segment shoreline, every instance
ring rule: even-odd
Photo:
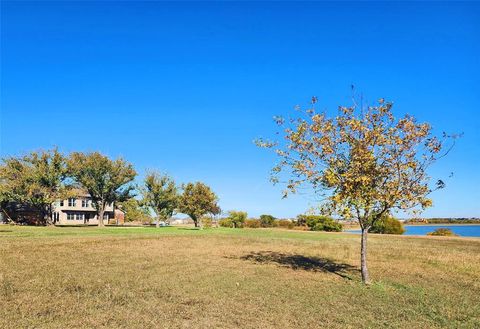
[[[477,228],[480,227],[480,223],[478,224],[435,224],[420,224],[414,225],[408,224],[403,226],[407,231],[403,234],[397,236],[412,237],[427,237],[428,230],[432,230],[438,228],[450,228],[458,235],[454,237],[480,239],[480,235],[478,235]],[[359,227],[355,228],[348,228],[342,231],[345,233],[356,234],[360,234],[360,228]],[[462,227],[463,228],[468,232],[461,231],[457,232],[455,230],[457,227],[460,231]],[[471,231],[466,227],[472,227],[473,232],[469,232]],[[408,233],[409,230],[414,232]],[[418,231],[414,230],[418,227]],[[454,238],[453,237],[448,238]]]
[[[432,223],[412,224],[405,224],[401,222],[403,226],[413,226],[417,227],[420,226],[480,226],[480,222],[478,223],[467,223],[463,224],[459,223]],[[360,229],[360,225],[345,225],[344,223],[344,227],[348,230],[355,230]]]
[[[445,226],[476,226],[480,225],[480,221],[479,223],[464,223],[466,224],[458,223],[431,223],[413,224],[406,224],[402,223],[403,226],[440,226],[438,225]]]

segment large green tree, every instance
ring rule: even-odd
[[[178,189],[172,177],[155,172],[151,172],[145,177],[144,186],[142,190],[143,198],[143,203],[152,209],[155,213],[157,217],[156,225],[158,228],[160,224],[160,220],[167,221],[173,216],[178,205],[179,196]]]
[[[297,116],[289,120],[277,117],[275,122],[282,128],[280,133],[283,139],[276,141],[257,140],[259,146],[274,149],[280,160],[272,171],[272,182],[277,183],[285,179],[286,183],[285,197],[291,192],[295,193],[301,185],[308,184],[323,200],[321,207],[323,213],[330,215],[334,214],[348,218],[355,218],[361,226],[361,273],[364,284],[370,282],[367,264],[367,237],[369,229],[386,213],[393,210],[406,211],[420,211],[432,205],[429,195],[434,189],[443,187],[444,183],[440,179],[434,187],[430,187],[427,169],[439,158],[446,154],[451,149],[444,147],[446,138],[453,137],[444,134],[442,138],[433,137],[429,123],[420,123],[409,114],[397,120],[392,113],[392,104],[381,99],[373,106],[359,105],[353,98],[353,105],[347,107],[341,106],[336,116],[330,117],[325,113],[317,113],[315,106],[318,100],[314,97],[308,109],[297,108]]]
[[[54,202],[68,196],[68,185],[66,181],[68,174],[65,157],[56,149],[44,151],[33,152],[20,157],[9,157],[2,159],[2,163],[0,166],[0,199],[3,208],[8,202],[15,202],[33,207],[40,213],[41,224],[54,224],[53,220]]]
[[[112,160],[105,156],[97,152],[89,153],[73,152],[68,160],[68,168],[75,182],[85,189],[89,193],[98,218],[98,226],[104,226],[103,218],[105,210],[107,206],[116,202],[124,201],[132,197],[131,193],[134,189],[133,185],[129,184],[135,178],[136,173],[132,165],[121,159]]]
[[[220,212],[220,209],[218,205],[218,198],[214,192],[210,188],[210,187],[200,182],[196,182],[194,183],[188,183],[183,186],[183,192],[180,196],[179,201],[179,210],[180,212],[188,215],[193,220],[195,227],[199,227],[201,217],[207,214],[215,214]]]

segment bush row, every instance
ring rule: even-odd
[[[261,215],[259,219],[247,219],[247,215],[245,212],[231,211],[228,217],[224,218],[219,221],[219,226],[233,228],[259,228],[276,227],[290,229],[320,231],[340,232],[343,228],[342,224],[327,216],[307,215],[299,215],[296,220],[279,220],[270,215]]]
[[[295,222],[288,220],[278,220],[276,219],[268,225],[266,225],[259,219],[247,219],[239,225],[237,224],[236,228],[271,228],[275,227],[292,229],[296,226]],[[234,221],[229,217],[219,220],[219,226],[223,227],[234,228]]]
[[[318,215],[298,215],[295,220],[279,220],[270,215],[261,215],[259,219],[247,219],[247,212],[231,211],[228,217],[224,218],[219,221],[219,226],[233,228],[251,228],[276,227],[288,229],[305,230],[317,231],[340,232],[343,230],[343,225],[339,222],[331,217]],[[383,234],[403,234],[405,231],[401,222],[389,215],[384,215],[380,220],[376,221],[369,231],[372,233]]]

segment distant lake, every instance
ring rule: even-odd
[[[451,224],[438,224],[434,225],[404,225],[405,231],[404,235],[424,235],[435,230],[439,228],[447,228],[451,230],[456,234],[460,236],[467,237],[480,237],[480,225],[473,225]],[[345,232],[356,233],[360,233],[360,230],[348,230]]]

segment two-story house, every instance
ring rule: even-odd
[[[89,194],[83,192],[79,192],[76,197],[57,201],[54,205],[54,209],[53,218],[55,223],[61,225],[88,224],[98,224],[98,220],[96,212]],[[111,204],[106,207],[103,220],[105,224],[109,224],[109,220],[116,218],[116,212],[112,204]]]

